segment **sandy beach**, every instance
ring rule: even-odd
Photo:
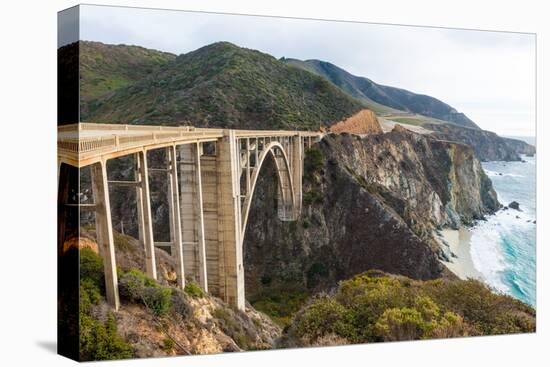
[[[471,234],[467,228],[460,228],[459,230],[447,229],[443,229],[440,236],[436,235],[439,240],[440,244],[444,250],[449,256],[450,262],[442,261],[447,267],[451,271],[461,279],[473,278],[483,280],[482,274],[478,271],[476,269],[473,263],[470,250],[471,246],[470,242]]]

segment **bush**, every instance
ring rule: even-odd
[[[191,281],[187,282],[184,289],[185,293],[194,298],[203,298],[205,295],[204,291],[203,291],[197,283]]]
[[[171,306],[171,289],[166,287],[146,287],[143,292],[143,301],[147,308],[148,308],[152,311],[154,315],[158,316],[162,316],[166,314],[169,310]]]
[[[464,321],[462,317],[451,312],[446,312],[443,317],[438,323],[431,331],[429,337],[434,338],[446,338],[464,336],[471,335],[470,328]]]
[[[242,320],[240,320],[238,316],[233,310],[226,308],[221,308],[221,307],[214,310],[212,314],[215,319],[216,323],[224,333],[232,338],[239,347],[245,350],[254,349],[254,343],[252,339],[244,328]]]
[[[385,311],[375,326],[378,334],[386,341],[413,340],[422,338],[425,334],[425,330],[428,326],[419,311],[409,308],[393,308]]]
[[[276,323],[283,328],[290,325],[292,320],[292,316],[299,311],[301,307],[305,305],[310,295],[309,292],[302,289],[294,289],[290,286],[281,285],[280,287],[268,287],[261,292],[254,295],[250,302],[255,309],[262,312],[271,318]]]
[[[133,269],[128,272],[124,273],[120,276],[119,283],[119,293],[122,298],[128,301],[135,302],[141,302],[145,288],[150,287],[159,287],[159,285],[153,280],[149,278],[142,272],[136,269]]]
[[[80,259],[80,279],[89,279],[95,284],[103,291],[105,286],[104,275],[104,269],[103,262],[102,258],[98,255],[90,248],[86,247],[81,249],[79,253]]]
[[[171,297],[171,311],[174,316],[178,317],[182,320],[189,318],[193,313],[193,307],[189,302],[185,293],[178,289],[173,289]]]
[[[431,281],[418,281],[403,277],[390,276],[380,271],[370,271],[345,281],[341,282],[335,295],[331,297],[324,296],[315,300],[296,315],[292,329],[298,338],[304,338],[312,345],[323,336],[334,335],[354,343],[435,338],[443,338],[474,335],[486,335],[504,333],[533,332],[535,328],[535,312],[531,307],[509,297],[491,292],[489,288],[477,281],[451,281],[442,279]]]
[[[161,316],[167,313],[171,306],[171,297],[172,293],[171,288],[161,286],[153,280],[149,278],[142,272],[133,268],[132,270],[126,273],[122,274],[119,280],[119,293],[122,299],[132,302],[141,302],[157,316]]]
[[[117,333],[116,321],[111,313],[108,318],[104,323],[93,318],[81,311],[80,318],[80,359],[84,361],[102,360],[121,359],[125,359],[134,357],[134,349],[122,339]]]
[[[301,337],[311,340],[315,340],[323,336],[331,334],[346,338],[353,335],[353,328],[351,324],[351,315],[347,309],[332,298],[323,295],[317,298],[307,306],[301,315],[297,316],[296,324],[296,334]]]
[[[465,281],[450,282],[446,281],[428,281],[423,291],[446,311],[450,311],[462,316],[465,322],[473,327],[471,333],[484,335],[529,332],[534,332],[536,327],[535,322],[536,313],[533,308],[509,296],[493,293],[489,287],[477,280],[470,279]]]
[[[88,312],[92,305],[98,305],[101,299],[101,295],[99,287],[89,278],[84,278],[80,280],[80,308],[81,312]]]

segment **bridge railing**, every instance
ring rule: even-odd
[[[223,137],[225,130],[217,128],[198,128],[191,126],[156,126],[90,123],[81,123],[58,127],[58,150],[63,156],[68,157],[73,161],[93,158],[111,152],[120,155],[125,151],[141,147],[150,147],[171,142],[202,141],[211,141]],[[235,130],[236,139],[257,138],[290,137],[299,135],[305,137],[319,137],[321,133],[304,131],[262,130]]]

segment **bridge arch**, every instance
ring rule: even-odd
[[[267,158],[270,157],[273,159],[277,173],[278,185],[278,211],[279,219],[287,221],[294,220],[296,216],[295,197],[296,193],[294,192],[293,179],[288,155],[282,144],[276,141],[272,141],[268,145],[264,147],[259,155],[250,179],[251,183],[249,192],[246,194],[242,209],[241,220],[242,220],[241,235],[241,247],[245,236],[249,214],[257,183],[259,176],[262,172],[262,167]],[[248,151],[247,154],[254,154],[254,152]],[[253,147],[256,149],[259,147]]]

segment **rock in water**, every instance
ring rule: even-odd
[[[521,211],[521,209],[519,207],[519,203],[515,201],[512,201],[508,206],[508,207],[516,210]]]

